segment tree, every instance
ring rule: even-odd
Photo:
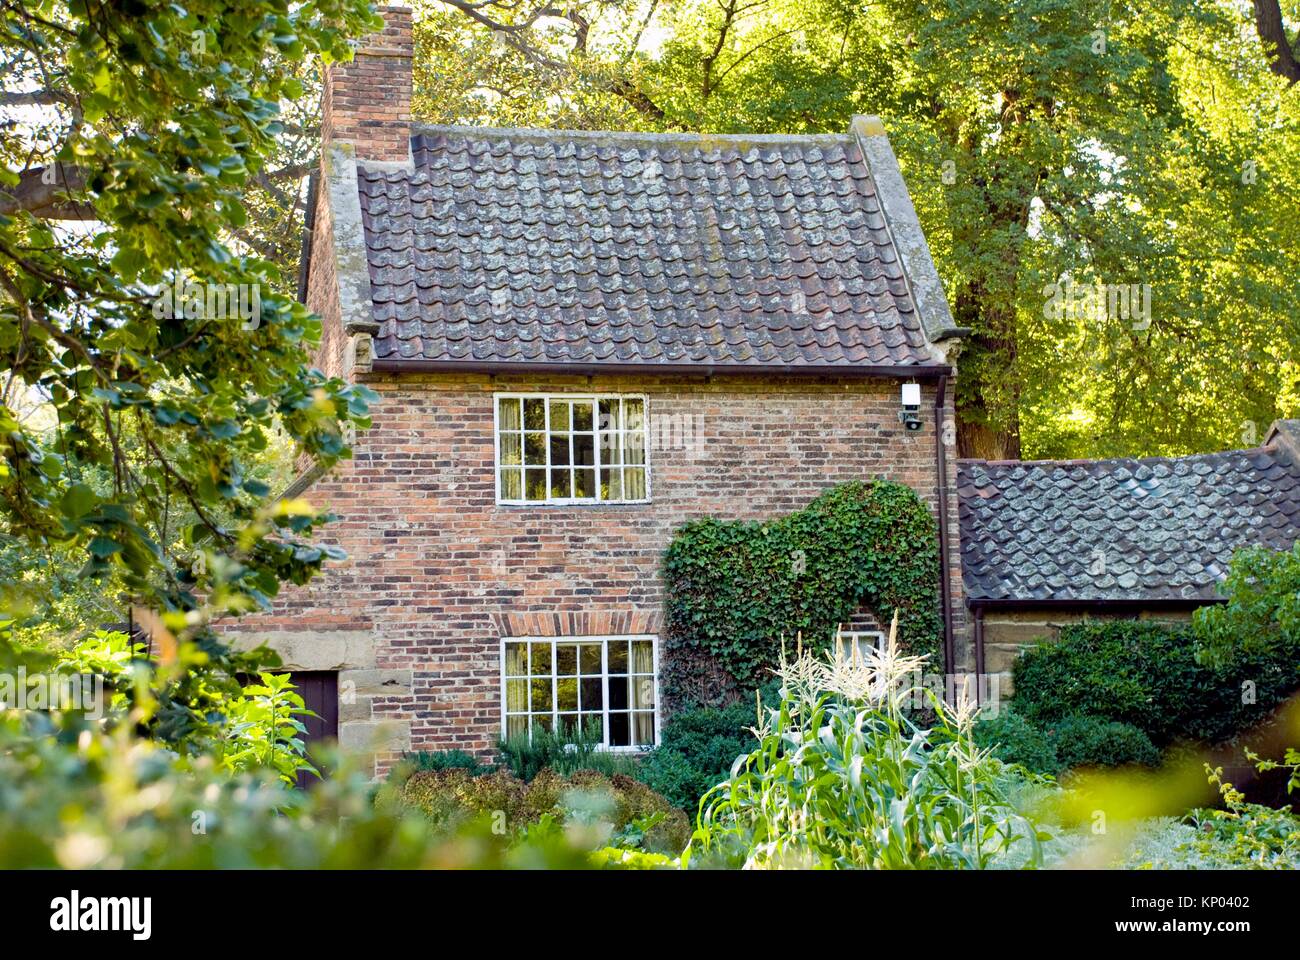
[[[320,320],[283,293],[284,277],[237,238],[249,226],[245,196],[251,184],[268,182],[267,164],[285,133],[280,104],[303,97],[302,70],[308,57],[328,62],[350,56],[347,40],[381,25],[368,4],[357,0],[270,0],[96,3],[85,0],[3,0],[0,36],[3,120],[0,133],[0,334],[0,532],[8,541],[85,560],[80,577],[123,592],[124,602],[167,611],[171,625],[193,631],[217,613],[246,611],[267,603],[285,581],[303,583],[333,551],[310,544],[309,535],[328,516],[301,502],[273,501],[261,459],[274,443],[289,443],[301,457],[329,465],[348,453],[348,431],[366,424],[367,390],[326,377],[308,365]],[[23,610],[34,598],[22,581],[0,583],[6,611]],[[34,398],[47,414],[45,423],[23,416],[22,405]]]

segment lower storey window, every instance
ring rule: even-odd
[[[594,729],[603,745],[610,749],[635,749],[653,747],[657,742],[658,719],[657,698],[657,661],[654,637],[571,637],[508,639],[503,641],[503,730],[507,737],[529,735],[538,730],[565,732]]]
[[[852,661],[856,656],[860,662],[866,663],[872,651],[883,654],[885,646],[885,635],[881,631],[840,630],[836,640],[836,658],[845,661]]]

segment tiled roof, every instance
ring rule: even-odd
[[[855,136],[718,137],[416,127],[412,140],[413,170],[359,162],[357,170],[376,333],[374,359],[686,365],[905,366],[935,363],[871,173]]]
[[[992,462],[968,460],[958,462],[959,517],[964,584],[968,597],[975,600],[1067,601],[1114,600],[1148,601],[1212,599],[1236,548],[1256,544],[1284,550],[1300,538],[1300,464],[1282,442],[1255,449],[1184,457],[1051,462]]]

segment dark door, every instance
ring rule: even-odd
[[[338,673],[333,671],[294,671],[289,674],[297,692],[303,699],[306,708],[317,715],[300,718],[306,728],[304,739],[310,759],[323,775],[328,775],[322,766],[322,759],[313,748],[326,741],[336,741],[338,736]],[[308,774],[299,777],[299,786],[308,786],[317,779]]]

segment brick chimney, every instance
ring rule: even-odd
[[[412,10],[409,6],[390,5],[377,8],[385,21],[384,29],[365,38],[359,43],[353,61],[333,65],[326,69],[322,105],[322,137],[324,142],[347,141],[353,143],[357,160],[404,162],[410,159],[409,141],[411,114],[413,41],[412,36]]]

